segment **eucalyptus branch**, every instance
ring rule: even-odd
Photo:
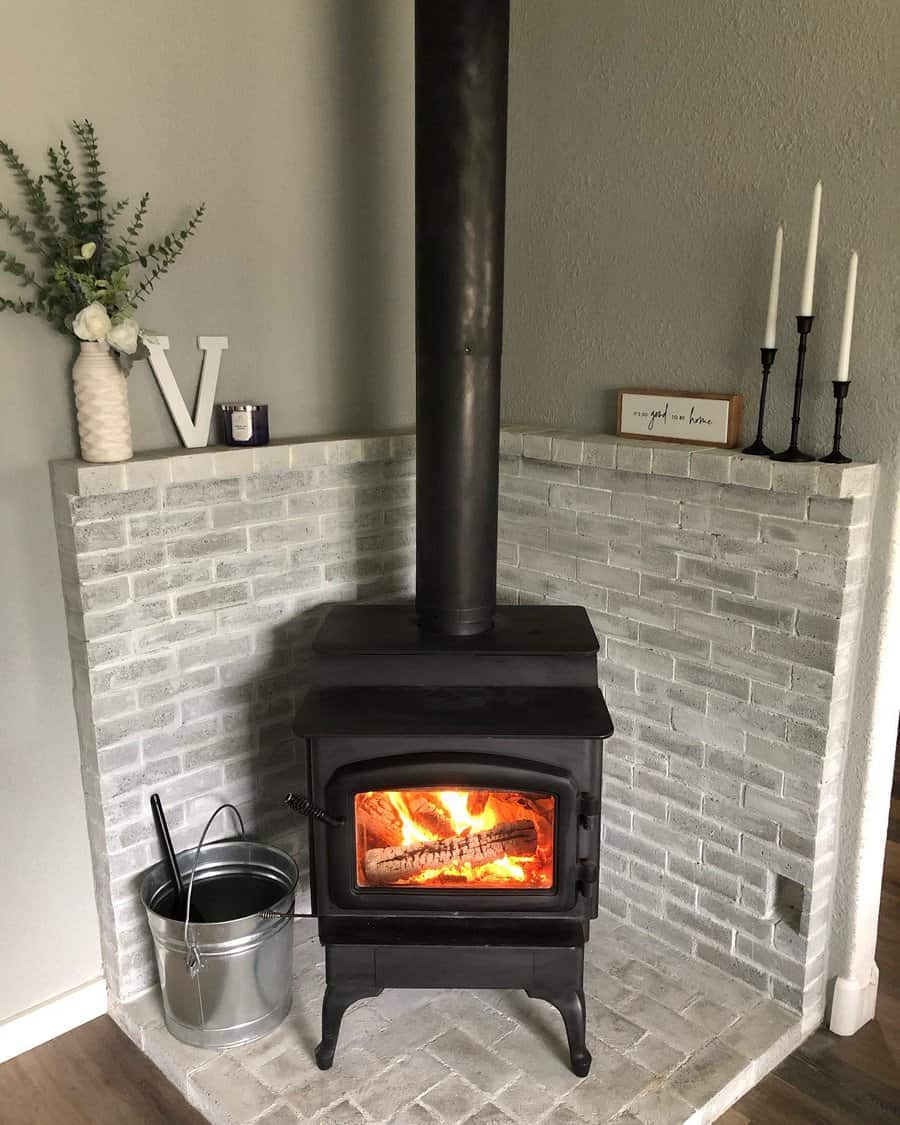
[[[107,222],[112,223],[128,206],[130,201],[127,197],[116,201],[107,209]]]
[[[86,169],[84,194],[89,207],[96,213],[97,233],[101,238],[106,236],[106,222],[104,211],[107,189],[104,181],[105,175],[100,161],[98,144],[92,122],[86,120],[72,123],[72,127],[81,146]]]
[[[127,197],[110,202],[96,134],[90,121],[71,122],[83,166],[80,174],[64,141],[46,151],[49,169],[45,177],[32,175],[9,143],[0,140],[0,160],[7,166],[24,197],[26,220],[0,203],[0,222],[40,263],[40,269],[31,270],[10,251],[0,251],[0,272],[9,273],[22,287],[31,287],[34,295],[30,299],[0,297],[0,311],[41,314],[58,331],[69,333],[75,317],[92,305],[100,305],[122,338],[121,325],[134,318],[136,303],[145,299],[183,251],[203,218],[205,206],[198,207],[183,226],[142,247],[140,242],[149,206],[150,193],[144,193],[123,231],[116,222],[129,206]],[[129,278],[129,268],[139,263],[147,273],[136,285]],[[55,208],[51,204],[45,185],[52,185]]]
[[[47,156],[51,171],[47,178],[56,190],[59,202],[60,216],[64,227],[71,232],[77,232],[80,236],[85,233],[88,217],[83,205],[77,176],[68,151],[64,143],[60,142],[58,154],[53,147],[48,148]]]
[[[16,277],[21,285],[31,285],[40,288],[34,274],[21,262],[12,254],[8,252],[0,250],[0,269]]]
[[[26,249],[35,254],[42,254],[40,243],[37,232],[28,226],[26,222],[0,204],[0,221],[5,222],[13,234],[22,242]]]
[[[148,209],[150,196],[149,192],[145,192],[142,196],[130,223],[126,228],[125,234],[120,236],[117,247],[117,255],[122,265],[132,264],[129,260],[131,253],[136,246],[144,224],[144,219]]]
[[[13,300],[7,299],[0,297],[0,310],[7,310],[19,314],[29,314],[36,311],[36,306],[34,301],[25,301],[21,299]]]
[[[59,228],[57,221],[53,214],[43,186],[41,177],[32,177],[17,154],[8,143],[0,140],[0,155],[10,170],[23,193],[28,211],[31,216],[34,227],[42,233],[41,244],[45,253],[60,253]]]
[[[166,235],[159,244],[151,243],[143,253],[139,253],[137,259],[143,268],[148,269],[151,259],[155,264],[135,290],[134,299],[136,304],[143,301],[153,289],[157,279],[168,271],[185,248],[186,241],[194,235],[205,214],[205,204],[201,204],[195,211],[184,228]]]

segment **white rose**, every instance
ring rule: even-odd
[[[139,328],[137,321],[132,317],[126,317],[112,326],[109,330],[106,337],[108,343],[118,351],[130,355],[134,354],[137,348]]]
[[[97,248],[96,243],[91,241],[82,245],[80,249],[80,257],[84,260],[90,260],[94,255]]]
[[[78,312],[74,319],[72,326],[75,335],[84,341],[101,341],[105,339],[111,327],[111,322],[107,312],[103,305],[98,302],[93,302]]]

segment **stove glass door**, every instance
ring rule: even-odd
[[[548,890],[555,886],[556,795],[546,793],[500,789],[440,788],[385,789],[356,792],[353,801],[356,845],[356,879],[358,888],[429,888],[447,891],[486,890],[521,891]]]

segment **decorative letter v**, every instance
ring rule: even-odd
[[[143,339],[149,350],[149,362],[175,425],[184,446],[190,448],[203,447],[208,444],[210,425],[222,351],[228,348],[228,336],[198,336],[197,341],[198,347],[203,353],[197,400],[193,419],[188,411],[166,355],[170,339],[166,336],[143,335]]]

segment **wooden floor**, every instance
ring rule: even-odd
[[[883,887],[877,958],[881,975],[876,1019],[851,1038],[841,1038],[821,1030],[719,1120],[719,1125],[883,1125],[900,1122],[900,784],[896,773]],[[5,1125],[204,1125],[204,1120],[107,1017],[102,1017],[0,1066],[0,1124]]]
[[[205,1121],[106,1015],[0,1066],[0,1124],[5,1125],[207,1125]]]

